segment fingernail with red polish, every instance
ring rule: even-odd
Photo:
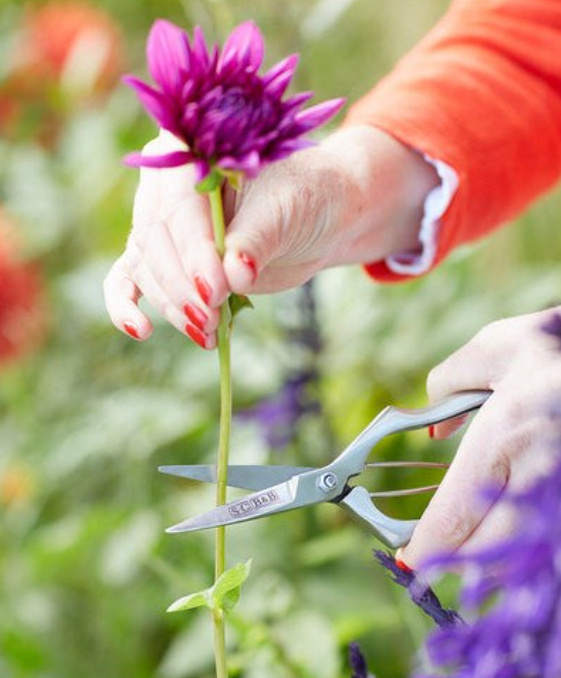
[[[137,328],[132,324],[130,323],[124,323],[123,327],[127,333],[128,334],[135,339],[138,340],[140,339]]]
[[[245,253],[239,253],[239,257],[243,264],[248,268],[249,268],[252,274],[252,280],[254,281],[257,276],[257,268],[255,260],[252,257]]]
[[[209,285],[203,277],[196,275],[194,279],[195,279],[195,284],[197,288],[199,294],[204,303],[208,305],[212,294],[212,291]]]
[[[201,330],[203,330],[208,318],[207,314],[199,308],[187,302],[184,307],[184,313],[188,318],[195,326]]]
[[[428,428],[428,434],[431,439],[434,439],[435,437],[435,427],[434,425],[430,425]]]
[[[412,573],[413,571],[414,570],[404,563],[401,559],[395,558],[395,562],[396,566],[404,572],[407,573]]]
[[[193,325],[187,323],[185,330],[189,337],[201,347],[206,349],[206,341],[204,333],[200,329]]]

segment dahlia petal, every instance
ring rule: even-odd
[[[228,156],[224,156],[217,161],[217,165],[220,169],[240,171],[251,177],[255,177],[261,167],[261,160],[259,155],[256,151],[252,151],[241,157]]]
[[[280,98],[284,94],[294,75],[299,59],[297,53],[289,56],[274,66],[263,76],[262,80],[266,90],[271,95]]]
[[[220,59],[220,51],[218,45],[213,45],[212,50],[210,55],[210,59],[209,72],[214,73],[218,70],[218,66]]]
[[[339,98],[326,101],[299,112],[294,117],[294,121],[297,128],[297,133],[302,134],[310,131],[322,125],[335,115],[345,103],[345,99]]]
[[[239,68],[247,72],[256,72],[260,67],[262,63],[264,54],[264,42],[261,32],[253,21],[246,21],[234,29],[226,41],[223,48],[220,67],[220,71],[230,69],[234,64]]]
[[[211,169],[209,163],[205,160],[196,160],[194,164],[195,166],[195,183],[198,184],[206,178],[210,173]]]
[[[294,153],[318,145],[313,140],[301,138],[296,139],[291,139],[279,142],[279,143],[272,145],[272,147],[266,155],[267,163],[285,158]]]
[[[171,22],[164,20],[156,20],[149,34],[147,46],[147,58],[149,71],[154,81],[168,94],[177,95],[182,82],[181,73],[189,72],[189,43],[187,34]]]
[[[209,53],[207,47],[203,29],[197,25],[194,29],[192,49],[193,55],[198,66],[203,71],[207,71],[210,63]]]
[[[187,151],[175,151],[169,153],[156,156],[146,156],[139,152],[128,154],[124,159],[125,164],[132,167],[140,167],[160,169],[178,167],[192,162],[194,157],[193,154]]]
[[[134,89],[143,106],[150,116],[163,128],[175,133],[178,130],[175,122],[175,117],[169,103],[164,95],[137,78],[133,76],[125,76],[122,81],[133,89]]]
[[[282,104],[283,113],[285,114],[298,108],[305,104],[309,100],[314,96],[314,91],[305,91],[297,94],[285,100]]]

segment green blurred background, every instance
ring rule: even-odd
[[[161,321],[147,344],[137,344],[113,329],[103,309],[102,278],[125,244],[137,174],[121,165],[120,156],[143,145],[155,132],[130,91],[116,82],[123,70],[144,74],[144,41],[153,19],[164,16],[187,27],[200,23],[209,35],[221,40],[235,23],[253,17],[266,35],[268,66],[293,50],[303,55],[295,87],[317,91],[317,100],[343,95],[352,102],[376,82],[446,11],[446,0],[319,0],[313,1],[107,0],[78,11],[79,20],[108,39],[107,60],[97,63],[87,49],[73,49],[65,31],[74,20],[74,3],[50,5],[48,22],[39,3],[0,2],[0,218],[19,233],[21,255],[42,268],[42,291],[29,319],[35,347],[16,359],[0,363],[0,677],[5,678],[210,678],[213,674],[211,623],[203,611],[166,616],[165,607],[176,598],[212,584],[213,534],[165,536],[164,527],[213,505],[213,489],[157,475],[158,464],[213,462],[217,438],[218,389],[216,355],[203,353]],[[459,251],[433,275],[406,285],[383,287],[372,284],[359,269],[327,271],[307,291],[255,299],[256,311],[241,315],[234,337],[235,408],[243,411],[280,392],[287,380],[306,372],[307,404],[286,445],[271,449],[257,420],[236,419],[232,458],[239,463],[319,464],[333,457],[385,404],[423,405],[426,372],[490,321],[560,302],[559,192],[544,199],[517,222],[476,247]],[[405,676],[429,624],[373,561],[374,540],[331,505],[236,527],[229,532],[229,563],[253,558],[253,571],[229,625],[231,674],[248,678],[337,678],[350,675],[346,662],[347,643],[359,640],[378,678]],[[431,444],[424,432],[390,440],[379,452],[380,457],[440,458],[450,455],[458,441]],[[385,473],[372,478],[372,487],[398,487],[431,479]],[[419,515],[425,499],[389,502],[384,508],[401,518]],[[300,330],[318,333],[319,351],[298,340]],[[50,71],[43,49],[58,54]],[[453,585],[440,592],[451,601]]]

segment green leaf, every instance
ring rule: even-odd
[[[210,174],[201,181],[196,184],[196,190],[200,193],[210,193],[221,185],[223,181],[223,176],[219,171],[215,170],[211,170]]]
[[[227,613],[233,609],[238,601],[240,596],[242,586],[248,577],[251,569],[251,559],[245,563],[240,563],[223,573],[216,582],[213,588],[213,608],[220,609]]]
[[[212,609],[212,587],[203,591],[188,595],[177,600],[168,607],[166,611],[169,612],[174,612],[187,610],[205,606]]]
[[[246,308],[250,309],[254,308],[253,304],[248,296],[235,294],[234,293],[229,296],[229,303],[231,315],[231,321],[239,313]]]
[[[177,600],[168,607],[167,612],[174,612],[181,611],[203,607],[207,607],[211,610],[222,610],[226,613],[230,612],[238,602],[243,584],[249,576],[251,565],[251,560],[244,563],[240,563],[222,574],[212,587],[189,595],[181,598]]]

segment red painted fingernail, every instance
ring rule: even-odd
[[[204,278],[196,274],[195,278],[195,284],[197,288],[199,294],[204,303],[208,305],[212,294],[212,291],[209,285]]]
[[[206,341],[204,333],[197,327],[190,324],[186,324],[185,330],[189,337],[200,346],[203,348],[206,348]]]
[[[257,276],[257,268],[255,260],[252,257],[245,253],[239,253],[239,257],[243,264],[249,268],[252,274],[253,282]]]
[[[184,307],[184,313],[195,326],[201,330],[203,330],[208,318],[207,314],[201,309],[187,302]]]
[[[428,428],[428,434],[431,439],[435,438],[435,427],[434,425],[430,425]]]
[[[414,570],[407,565],[401,560],[397,558],[396,557],[395,562],[396,566],[404,572],[407,573],[412,573],[413,571]]]
[[[136,327],[130,323],[124,323],[123,327],[124,327],[125,331],[132,337],[137,340],[140,338]]]

